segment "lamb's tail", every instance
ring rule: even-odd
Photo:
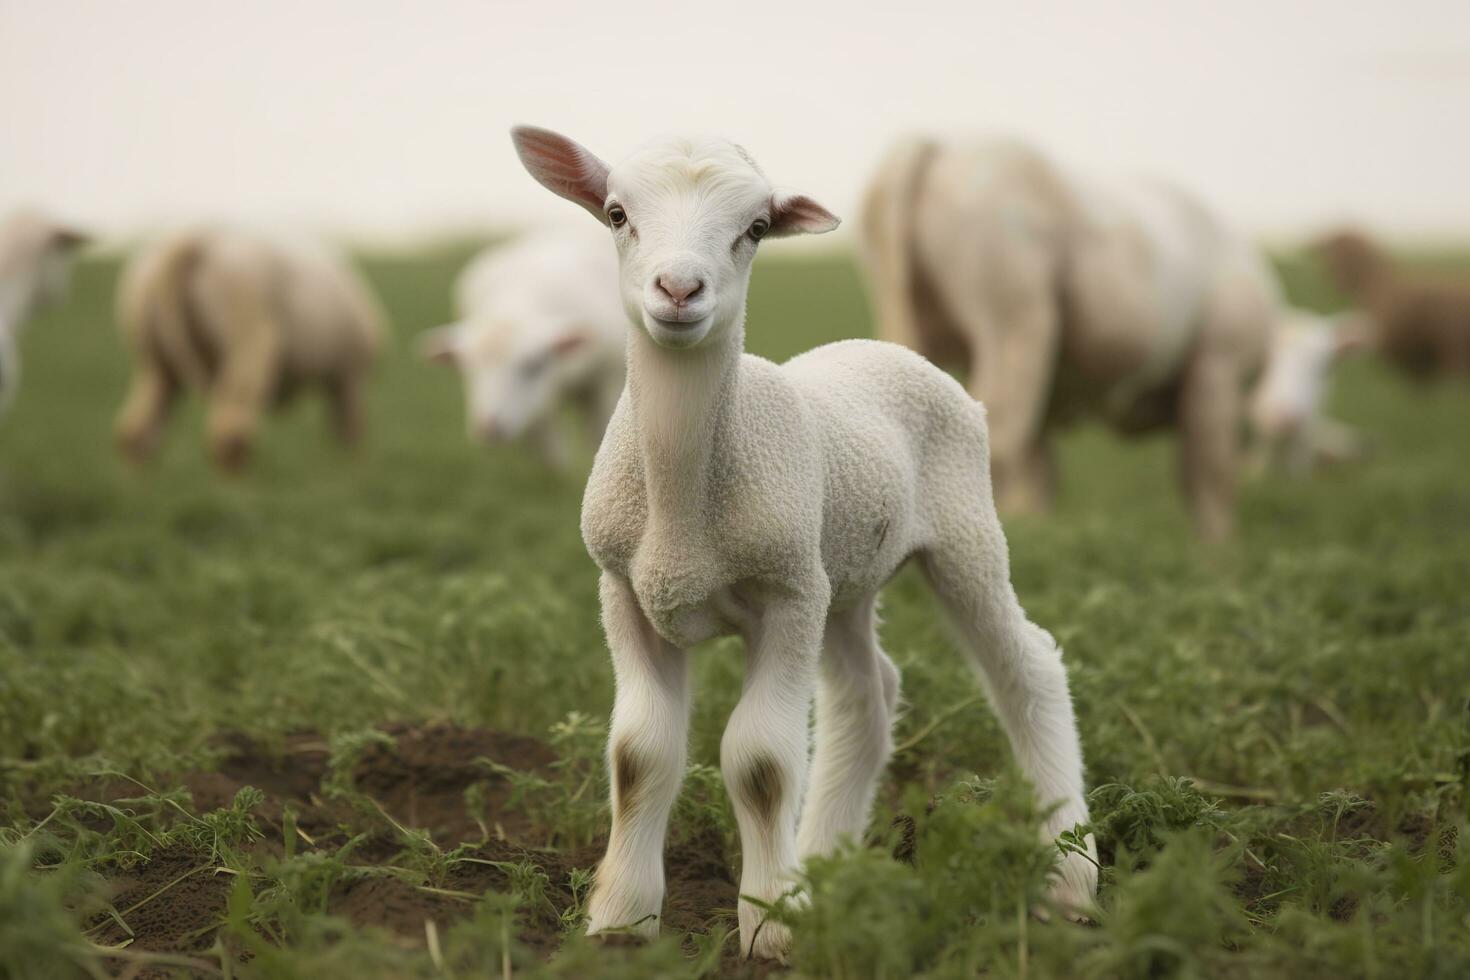
[[[870,184],[862,205],[859,223],[859,251],[867,271],[878,337],[917,349],[921,347],[914,309],[915,265],[913,247],[914,212],[918,193],[925,175],[939,148],[935,139],[914,136],[903,139],[888,152]]]
[[[184,386],[200,389],[208,387],[212,372],[190,319],[188,291],[192,277],[204,251],[204,243],[198,235],[186,235],[168,243],[131,300],[130,307],[123,311],[123,318],[136,344],[153,350],[166,367]]]

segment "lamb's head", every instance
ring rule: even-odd
[[[584,380],[590,369],[591,336],[588,331],[565,325],[494,318],[472,319],[435,328],[424,335],[419,348],[426,359],[455,367],[461,375],[465,398],[467,432],[472,439],[488,443],[519,439],[531,426],[552,416],[572,388]]]
[[[619,252],[622,299],[630,319],[661,346],[678,349],[694,347],[742,321],[752,259],[762,238],[831,231],[839,220],[808,196],[774,190],[747,152],[728,141],[706,138],[678,138],[653,142],[611,167],[570,139],[542,129],[518,126],[512,134],[518,154],[530,173],[547,188],[585,208],[610,229]]]

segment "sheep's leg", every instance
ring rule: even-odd
[[[152,457],[157,450],[163,427],[177,400],[178,387],[162,368],[148,360],[140,360],[132,376],[128,394],[116,420],[115,431],[118,448],[127,459],[135,463],[143,463]]]
[[[943,535],[944,544],[924,554],[922,566],[941,603],[957,627],[962,646],[977,669],[1020,768],[1033,787],[1045,816],[1041,828],[1043,840],[1053,841],[1059,833],[1089,819],[1084,795],[1081,751],[1062,653],[1049,633],[1027,620],[1010,583],[1003,533],[992,515],[986,520],[989,526]],[[1058,905],[1075,916],[1085,915],[1094,903],[1097,867],[1086,855],[1068,854],[1059,863],[1051,892]],[[1089,836],[1088,845],[1095,860],[1095,847]]]
[[[625,929],[647,937],[657,936],[664,893],[663,848],[668,818],[682,780],[686,762],[689,701],[685,652],[664,641],[647,621],[627,580],[604,572],[600,588],[604,626],[613,661],[616,689],[608,751],[612,794],[612,826],[606,854],[598,870],[589,905],[588,933]]]
[[[1198,532],[1206,541],[1217,542],[1228,537],[1233,529],[1241,400],[1241,379],[1235,360],[1222,352],[1203,351],[1196,355],[1186,372],[1180,398],[1180,459],[1182,480]]]
[[[827,611],[826,591],[816,597],[775,600],[767,606],[753,635],[748,637],[748,662],[743,694],[730,719],[721,743],[721,770],[736,814],[743,849],[738,914],[742,950],[749,956],[783,959],[789,944],[789,931],[780,923],[765,920],[766,912],[745,898],[774,903],[792,886],[797,862],[796,825],[808,759],[808,721]]]
[[[830,853],[842,837],[861,840],[879,778],[892,750],[891,729],[899,693],[899,671],[879,647],[876,631],[875,595],[851,608],[831,615],[827,622],[816,701],[816,747],[797,839],[797,851],[801,858]]]
[[[1045,439],[1044,427],[1059,339],[1060,322],[1054,302],[1039,290],[1033,295],[1006,305],[1008,309],[996,313],[979,304],[965,312],[973,338],[970,392],[986,406],[990,440],[992,481],[998,507],[1005,513],[1041,513],[1051,508],[1054,486],[1054,470]]]
[[[1348,463],[1361,459],[1365,454],[1363,439],[1354,428],[1330,418],[1318,416],[1309,430],[1312,444],[1311,449],[1314,459],[1330,464]]]
[[[220,468],[229,471],[238,470],[246,463],[260,417],[268,405],[278,368],[274,324],[263,323],[244,332],[234,347],[229,350],[211,389],[207,425],[208,441],[212,457]]]
[[[1264,477],[1269,471],[1276,456],[1278,437],[1273,427],[1260,423],[1252,423],[1247,439],[1244,470],[1251,479],[1258,480]]]
[[[346,447],[356,447],[361,441],[364,425],[363,378],[355,372],[343,372],[328,382],[326,393],[333,429],[340,442]]]

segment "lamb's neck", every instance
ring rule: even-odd
[[[708,493],[714,447],[729,419],[738,382],[744,331],[735,325],[694,350],[671,350],[659,347],[640,329],[631,330],[628,343],[628,393],[639,442],[651,516],[657,520],[696,528],[700,523]]]

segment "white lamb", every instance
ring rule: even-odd
[[[471,438],[487,441],[528,439],[551,466],[564,467],[572,461],[558,414],[569,403],[579,410],[593,448],[598,444],[624,384],[626,316],[619,291],[616,252],[601,236],[550,230],[481,253],[463,271],[455,284],[457,322],[426,333],[420,348],[428,358],[458,367],[465,390],[467,425]]]
[[[544,130],[518,127],[512,135],[524,165],[544,186],[582,206],[609,227],[619,254],[624,304],[634,327],[627,336],[628,380],[596,459],[584,501],[581,532],[601,572],[601,606],[617,682],[609,743],[614,823],[589,906],[589,933],[622,927],[655,935],[664,894],[662,855],[667,821],[685,769],[689,703],[686,650],[713,635],[739,634],[747,642],[747,678],[721,744],[721,765],[743,840],[742,895],[769,902],[790,889],[799,861],[864,832],[878,779],[888,757],[900,675],[877,644],[875,607],[878,591],[911,556],[917,558],[985,683],[1020,764],[1049,815],[1042,830],[1047,839],[1087,818],[1079,743],[1061,653],[1049,633],[1028,621],[1009,581],[1008,552],[991,494],[985,412],[955,381],[911,351],[878,341],[848,341],[821,347],[780,366],[742,352],[750,267],[760,238],[831,231],[839,221],[810,197],[773,190],[748,153],[721,139],[673,139],[650,144],[612,169],[573,141]],[[1081,914],[1095,893],[1096,869],[1085,855],[1069,854],[1060,863],[1053,893],[1060,907]],[[738,918],[744,951],[781,959],[790,941],[786,930],[742,898]],[[816,748],[808,781],[808,716],[816,693]]]
[[[4,413],[14,398],[19,385],[20,365],[17,345],[20,329],[36,309],[57,296],[65,287],[69,258],[87,240],[85,236],[36,212],[23,211],[12,214],[0,225],[0,414]]]
[[[1299,309],[1284,308],[1276,317],[1266,368],[1251,397],[1249,409],[1254,474],[1259,475],[1274,462],[1296,476],[1307,473],[1316,462],[1346,462],[1363,455],[1361,439],[1353,429],[1325,415],[1323,408],[1331,368],[1343,353],[1366,346],[1373,333],[1373,325],[1363,314],[1353,313],[1326,316]]]

